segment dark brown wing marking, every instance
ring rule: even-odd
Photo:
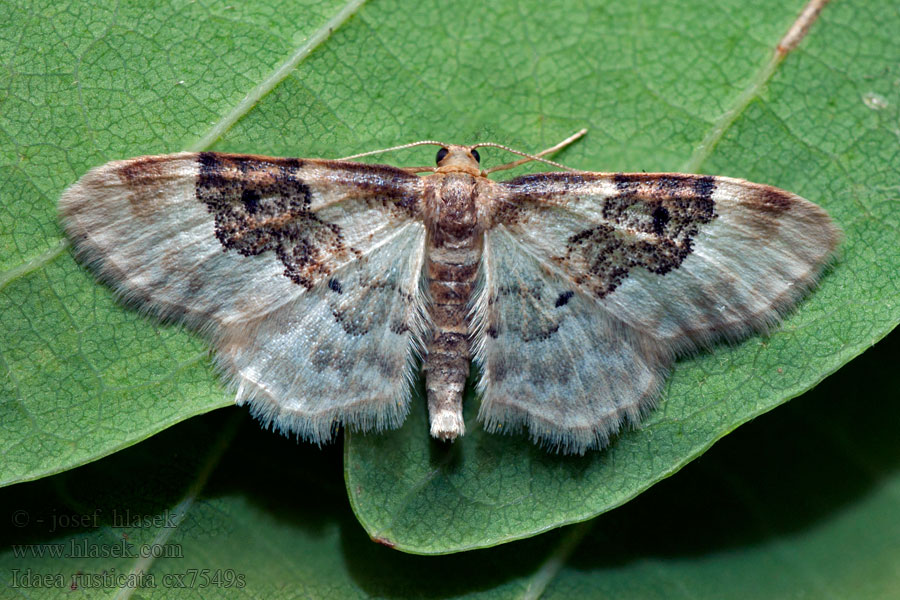
[[[712,194],[715,188],[715,181],[713,177],[672,174],[617,174],[612,177],[616,193],[604,196],[591,189],[593,183],[611,178],[607,175],[548,173],[517,178],[503,183],[511,193],[509,204],[504,203],[496,217],[513,229],[528,214],[554,209],[585,195],[595,196],[602,221],[579,229],[565,240],[565,249],[550,259],[572,276],[575,284],[585,287],[601,299],[614,291],[635,267],[642,267],[661,276],[677,268],[692,251],[693,241],[701,226],[717,218]]]
[[[360,251],[347,243],[341,226],[322,219],[313,208],[315,192],[328,194],[332,190],[347,191],[367,204],[380,203],[397,217],[409,217],[415,209],[416,196],[399,193],[400,186],[392,187],[391,182],[412,177],[395,168],[357,164],[349,165],[335,161],[309,161],[301,159],[207,153],[200,153],[199,158],[199,174],[196,186],[197,197],[215,218],[215,235],[225,250],[233,250],[245,256],[253,256],[272,250],[284,266],[284,275],[308,289],[332,274],[331,265],[360,257]],[[305,176],[306,170],[329,169],[330,178],[318,177],[314,180]]]
[[[215,217],[215,235],[226,250],[234,250],[245,256],[254,256],[273,249],[285,268],[284,274],[296,283],[310,289],[313,284],[313,274],[323,269],[324,252],[332,252],[342,256],[354,249],[345,247],[341,228],[333,224],[324,223],[310,211],[311,197],[310,189],[297,175],[302,163],[299,159],[256,160],[238,156],[228,157],[211,153],[202,153],[199,158],[200,170],[197,182],[197,197]]]

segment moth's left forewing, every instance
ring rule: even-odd
[[[92,169],[63,193],[59,206],[61,220],[78,256],[123,296],[158,316],[183,320],[195,326],[256,318],[294,299],[328,279],[332,273],[389,241],[402,224],[415,222],[421,190],[421,179],[393,168],[336,161],[211,153],[180,153],[113,161]]]
[[[398,426],[406,414],[415,345],[424,328],[420,282],[426,233],[418,215],[422,184],[419,177],[392,167],[335,161],[211,153],[182,153],[110,162],[90,171],[64,193],[60,202],[61,219],[78,255],[120,294],[147,312],[184,323],[208,335],[216,347],[217,362],[236,388],[238,403],[248,401],[264,423],[319,443],[331,439],[339,422],[365,429]]]

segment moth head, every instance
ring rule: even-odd
[[[477,176],[481,174],[479,153],[474,148],[466,146],[448,145],[440,148],[437,153],[436,158],[437,167],[436,172],[441,173],[450,173],[455,172],[462,173],[466,173]]]

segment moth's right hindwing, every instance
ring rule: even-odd
[[[598,309],[595,302],[569,282],[555,276],[519,244],[508,231],[501,226],[486,233],[479,291],[473,307],[476,359],[483,375],[480,384],[482,400],[479,416],[489,431],[511,432],[526,426],[534,440],[562,452],[583,454],[588,448],[602,448],[624,423],[635,424],[651,409],[670,359],[637,330],[617,321],[606,312]]]
[[[407,412],[414,346],[424,327],[419,283],[424,255],[424,228],[416,218],[421,179],[397,169],[343,162],[234,155],[184,153],[112,162],[92,170],[64,193],[60,204],[61,218],[80,258],[94,267],[124,298],[161,317],[181,321],[209,335],[217,347],[217,360],[238,390],[238,402],[248,402],[265,423],[315,442],[329,440],[339,423],[377,429],[398,426]]]

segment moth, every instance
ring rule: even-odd
[[[672,173],[606,173],[577,171],[543,158],[583,134],[583,130],[552,148],[532,156],[491,142],[465,146],[424,141],[388,149],[436,144],[436,166],[403,168],[352,161],[370,152],[337,160],[286,158],[207,152],[149,156],[110,162],[88,172],[61,195],[60,218],[77,254],[125,299],[163,319],[182,322],[207,336],[240,404],[246,404],[265,425],[319,444],[332,438],[341,424],[361,430],[398,428],[407,414],[420,359],[424,371],[431,436],[450,441],[465,433],[461,402],[472,359],[479,368],[480,419],[488,431],[528,431],[534,441],[568,454],[604,447],[623,425],[635,426],[654,406],[673,358],[720,340],[734,341],[772,326],[814,285],[838,244],[840,232],[824,210],[791,192],[734,178]],[[486,175],[533,159],[564,170],[493,181]],[[525,158],[491,169],[481,169],[478,147],[502,148]]]

